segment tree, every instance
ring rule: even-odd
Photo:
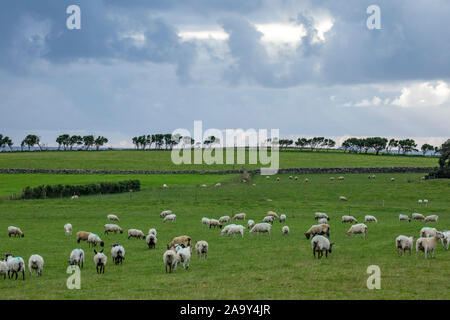
[[[423,155],[424,157],[425,155],[428,151],[432,151],[431,152],[435,150],[434,146],[433,146],[429,144],[426,143],[422,145],[421,148]]]
[[[399,148],[401,148],[403,150],[403,154],[414,151],[419,151],[416,149],[417,145],[413,139],[403,139],[405,140],[401,140],[397,143],[399,143]]]
[[[9,137],[5,136],[4,138],[2,134],[0,134],[0,149],[6,149],[7,145],[9,148],[11,152],[12,150],[13,143],[12,141]]]
[[[328,150],[328,148],[334,148],[336,144],[336,142],[334,140],[330,139],[325,139],[323,143],[322,144],[323,146],[327,148],[327,152]]]
[[[72,150],[74,145],[80,146],[81,145],[85,142],[83,142],[83,137],[82,137],[78,135],[74,135],[70,137],[68,141],[68,145],[70,146],[70,150]]]
[[[85,150],[89,150],[95,143],[95,139],[93,135],[87,135],[82,138],[85,149]]]
[[[376,155],[378,155],[380,151],[385,150],[388,142],[387,138],[377,137],[366,138],[368,145],[376,151]]]
[[[447,141],[443,143],[439,149],[439,151],[441,154],[438,162],[440,167],[436,169],[428,175],[429,177],[436,178],[450,178],[450,139],[447,140]]]
[[[387,146],[387,150],[389,153],[391,149],[399,147],[398,146],[398,140],[394,139],[390,139],[388,144]]]
[[[207,138],[204,142],[204,144],[208,146],[218,143],[220,143],[220,139],[215,137],[216,136],[211,136]]]
[[[42,148],[40,144],[40,139],[38,136],[30,134],[31,135],[27,135],[22,142],[21,147],[26,146],[24,145],[28,146],[29,152],[31,149],[31,147],[35,146],[33,145],[38,145],[41,151],[42,149]]]
[[[288,146],[293,144],[293,140],[287,139],[280,139],[279,141],[280,149],[282,149],[284,147],[288,147]]]
[[[68,145],[70,144],[70,135],[66,134],[62,134],[64,135],[61,135],[56,138],[56,142],[58,143],[58,151],[60,150],[61,146],[64,146],[64,150],[66,150]]]
[[[324,137],[315,137],[310,140],[308,140],[310,146],[312,151],[313,150],[316,149],[318,146],[322,144],[325,139]]]
[[[299,147],[300,148],[304,148],[306,146],[307,140],[306,138],[298,138],[296,142],[295,140],[295,145]]]
[[[108,139],[102,136],[100,136],[96,138],[94,142],[94,143],[96,147],[97,152],[101,146],[102,147],[104,144],[108,143]]]

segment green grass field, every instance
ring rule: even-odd
[[[128,151],[85,151],[59,152],[55,151],[43,152],[26,152],[0,153],[0,168],[35,168],[54,169],[85,169],[112,170],[116,169],[127,170],[205,170],[242,169],[243,164],[225,164],[225,152],[223,164],[202,165],[190,164],[175,165],[171,162],[171,151]],[[281,151],[280,156],[280,168],[288,168],[307,167],[316,168],[339,167],[382,167],[437,166],[437,158],[431,157],[394,155],[354,154],[344,153],[340,151],[313,151]],[[255,170],[261,166],[249,164],[247,150],[246,157],[246,168]]]
[[[446,251],[438,244],[435,259],[424,260],[422,253],[417,260],[414,256],[398,257],[394,245],[395,237],[401,234],[418,236],[424,222],[398,222],[398,214],[416,212],[439,215],[439,224],[428,224],[442,230],[450,227],[449,203],[450,185],[448,180],[420,181],[420,174],[377,175],[377,179],[369,180],[366,175],[345,175],[345,181],[328,181],[329,175],[309,175],[310,183],[304,183],[304,175],[297,181],[288,179],[286,175],[280,175],[281,182],[255,175],[252,182],[257,186],[238,182],[237,176],[213,176],[207,175],[142,177],[144,190],[131,195],[127,194],[81,197],[77,200],[65,199],[0,201],[0,253],[11,252],[27,261],[31,254],[38,253],[44,257],[46,264],[41,278],[26,276],[26,281],[0,280],[0,295],[5,299],[447,299],[450,291],[450,251]],[[260,222],[268,210],[287,214],[287,223],[292,233],[284,238],[281,233],[282,224],[275,222],[272,228],[272,237],[245,234],[244,238],[219,236],[219,231],[201,226],[201,217],[216,218],[238,212],[246,212],[248,218]],[[210,246],[208,258],[201,262],[193,253],[190,269],[184,270],[179,266],[173,274],[166,274],[162,260],[166,244],[175,236],[189,234],[194,240],[207,240]],[[330,257],[320,261],[313,259],[310,243],[303,234],[315,221],[313,217],[315,211],[324,211],[330,216],[331,240],[336,244]],[[60,175],[1,175],[0,194],[7,194],[30,184],[49,182],[83,182],[95,180],[97,176]],[[127,240],[125,234],[102,236],[108,213],[117,214],[121,219],[120,225],[123,229],[134,228],[142,229],[145,233],[153,226],[158,230],[158,243],[156,249],[150,251],[143,240]],[[93,259],[93,252],[86,243],[76,244],[75,234],[79,229],[100,234],[104,240],[108,261],[104,275],[96,275]],[[71,249],[82,247],[86,253],[86,262],[81,274],[81,290],[67,290],[66,285],[68,259]],[[368,236],[365,241],[360,235],[348,238],[344,235],[350,225],[340,223],[340,217],[349,212],[361,222],[367,213],[378,217],[378,224],[368,224]],[[381,290],[369,290],[366,286],[368,265],[378,265],[381,269]],[[111,262],[110,247],[111,243],[120,243],[126,248],[126,258],[122,266],[116,266]],[[164,224],[158,216],[163,209],[172,209],[177,215],[177,222]],[[10,224],[21,227],[25,234],[25,238],[7,238],[7,228]],[[64,236],[63,225],[68,222],[73,224],[74,232],[73,236]],[[429,199],[429,208],[418,207],[417,199]],[[166,190],[160,188],[162,181],[169,181],[170,188]],[[344,195],[350,200],[344,203],[337,200],[340,195]],[[222,181],[222,188],[209,186],[217,181]],[[201,183],[209,184],[208,188],[198,188]],[[112,179],[123,178],[108,176]]]

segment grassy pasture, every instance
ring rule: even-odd
[[[450,253],[438,245],[435,259],[424,260],[422,253],[418,259],[413,256],[398,257],[394,245],[395,237],[401,234],[418,236],[419,230],[425,225],[421,222],[398,222],[398,214],[416,212],[439,215],[438,229],[450,228],[449,201],[450,187],[449,180],[420,181],[420,174],[378,175],[375,180],[369,180],[366,175],[346,175],[344,181],[328,181],[329,175],[309,175],[310,184],[303,181],[306,176],[299,176],[299,181],[289,180],[287,175],[280,175],[282,181],[256,176],[252,181],[256,186],[237,182],[237,176],[222,176],[223,187],[198,188],[197,184],[217,182],[218,176],[193,175],[167,190],[160,189],[161,180],[154,186],[151,181],[144,182],[145,190],[132,195],[126,194],[84,197],[77,200],[61,199],[16,201],[0,200],[0,253],[11,252],[28,260],[30,254],[39,253],[44,257],[46,264],[42,278],[26,276],[26,281],[0,280],[0,296],[9,299],[446,299],[450,290]],[[287,223],[292,233],[286,237],[281,236],[282,223],[274,222],[272,237],[245,234],[244,238],[219,236],[219,231],[202,226],[200,221],[203,216],[217,218],[237,212],[246,212],[249,218],[260,221],[268,210],[287,214]],[[165,274],[162,258],[165,247],[172,237],[188,233],[195,240],[207,240],[211,246],[207,260],[200,261],[193,255],[190,269],[184,270],[179,266],[173,274]],[[315,221],[312,214],[316,211],[326,212],[331,218],[331,239],[336,245],[330,257],[319,261],[313,259],[309,241],[302,235]],[[127,240],[125,234],[102,236],[107,213],[117,214],[121,219],[120,225],[123,229],[138,228],[146,232],[153,226],[159,231],[157,249],[149,250],[143,240]],[[105,240],[108,262],[105,275],[97,275],[93,262],[93,252],[86,243],[76,244],[75,233],[80,230],[96,232]],[[86,255],[86,262],[81,274],[81,290],[67,290],[66,285],[66,267],[70,251],[78,247],[84,248]],[[348,239],[344,234],[350,225],[340,223],[340,217],[350,211],[360,222],[366,214],[374,214],[379,219],[379,224],[368,224],[368,237],[365,241],[360,235]],[[13,175],[1,179],[17,179],[13,184],[20,189],[32,181],[94,179],[73,175],[39,178],[34,175]],[[381,290],[368,290],[366,285],[368,265],[378,265],[381,269]],[[114,266],[111,260],[110,245],[115,242],[121,243],[127,251],[123,266]],[[163,224],[158,214],[164,209],[172,209],[177,215],[177,223]],[[9,225],[20,226],[25,234],[24,238],[8,238],[6,230]],[[74,236],[64,236],[63,225],[70,221],[74,227]],[[428,208],[418,207],[417,198],[430,200]],[[344,194],[350,201],[340,203],[337,198]],[[0,185],[1,192],[5,193],[8,183]]]

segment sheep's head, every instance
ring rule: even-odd
[[[309,239],[310,238],[310,234],[309,233],[305,233],[306,239]]]
[[[443,235],[445,234],[439,231],[437,231],[436,236],[437,237],[441,239],[442,239],[446,236]]]
[[[104,242],[102,240],[100,243],[101,248],[102,247],[104,247]],[[102,249],[102,251],[103,251],[103,250]]]

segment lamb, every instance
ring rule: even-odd
[[[105,229],[105,234],[107,234],[111,232],[114,232],[116,234],[118,232],[123,233],[123,231],[121,227],[115,224],[106,224],[104,225]]]
[[[422,238],[417,239],[416,244],[416,259],[418,256],[418,252],[422,250],[425,254],[425,259],[427,259],[427,253],[431,252],[432,256],[433,259],[434,257],[434,251],[437,245],[439,239],[441,239],[444,237],[443,233],[442,233],[438,231],[434,237],[426,238],[420,237]]]
[[[348,199],[344,196],[340,196],[339,199],[341,201],[348,201]]]
[[[246,214],[244,213],[237,213],[239,214],[235,214],[232,219],[235,220],[245,220],[246,218]]]
[[[203,217],[202,220],[202,225],[204,225],[209,226],[210,220],[209,218]]]
[[[64,225],[65,235],[68,236],[66,235],[71,235],[72,233],[72,225],[69,223],[68,223]]]
[[[214,227],[214,228],[219,227],[221,229],[222,229],[222,225],[219,221],[219,220],[214,219],[210,219],[209,228]]]
[[[165,210],[160,213],[160,218],[164,218],[164,217],[173,213],[171,210]]]
[[[440,218],[436,215],[428,215],[430,216],[426,216],[424,220],[425,224],[427,222],[436,222],[436,223],[438,222],[438,218]]]
[[[2,274],[5,280],[6,278],[6,277],[8,273],[8,266],[6,261],[4,261],[0,260],[0,277]]]
[[[408,215],[402,214],[400,214],[399,217],[399,221],[406,221],[410,222],[411,221]]]
[[[141,230],[137,229],[129,229],[127,233],[128,235],[128,239],[132,238],[144,239],[146,238],[144,234]]]
[[[398,254],[400,257],[401,253],[401,249],[402,251],[402,255],[404,255],[406,250],[409,250],[411,256],[411,254],[414,242],[414,238],[413,236],[409,237],[402,235],[401,235],[396,238],[396,247],[398,250]]]
[[[156,237],[157,236],[157,232],[156,229],[152,228],[150,230],[149,228],[148,234],[152,234]]]
[[[80,241],[87,241],[90,234],[90,232],[80,231],[78,232],[77,233],[77,243],[80,243]]]
[[[442,246],[447,250],[448,250],[450,242],[450,231],[446,230],[444,231],[442,231],[442,233],[444,237],[442,238],[441,239]]]
[[[183,269],[185,269],[189,268],[190,261],[191,255],[191,249],[190,247],[182,248],[179,244],[176,248],[180,263],[183,263]],[[187,263],[187,268],[186,266]]]
[[[330,219],[326,213],[320,212],[316,212],[315,215],[314,219],[315,218],[317,220],[323,218],[328,219],[326,220],[330,220]]]
[[[322,218],[318,220],[318,224],[328,224],[328,220],[326,218]]]
[[[24,281],[25,279],[25,264],[24,260],[20,257],[13,257],[12,254],[6,254],[6,261],[8,269],[8,278],[12,279],[15,274],[15,280],[17,280],[19,271],[20,272],[22,272],[23,278]]]
[[[168,221],[176,222],[176,215],[174,214],[170,214],[166,216],[165,216],[163,220],[164,224],[167,220]]]
[[[254,220],[250,219],[247,224],[248,228],[249,229],[253,228],[253,227],[255,224]]]
[[[70,265],[77,265],[82,268],[84,265],[84,252],[82,249],[78,248],[73,250],[72,251],[70,255],[69,262]]]
[[[436,235],[437,231],[437,229],[429,227],[425,227],[421,229],[420,233],[420,237],[425,237],[423,238],[430,237],[434,237]]]
[[[263,222],[270,223],[272,224],[274,220],[274,217],[272,216],[267,216],[263,218]]]
[[[94,248],[99,243],[102,248],[104,246],[104,242],[102,240],[97,234],[91,233],[90,234],[87,241],[90,247],[91,243]]]
[[[424,220],[425,218],[425,216],[419,213],[413,213],[412,215],[412,219],[417,220]]]
[[[186,247],[190,247],[191,243],[191,237],[186,235],[182,235],[184,236],[180,236],[173,238],[173,240],[168,244],[167,248],[169,249],[174,248],[178,245],[180,245]]]
[[[288,235],[290,231],[289,227],[287,226],[283,226],[282,229],[282,234],[284,235]]]
[[[279,220],[280,224],[281,223],[286,221],[286,215],[285,214],[281,214]]]
[[[97,252],[94,248],[94,263],[96,267],[97,273],[100,274],[105,272],[105,268],[107,261],[107,256],[103,253],[103,249],[99,252]]]
[[[222,224],[225,223],[229,223],[231,219],[229,216],[223,216],[219,218],[219,222]]]
[[[345,216],[342,216],[342,223],[357,223],[357,219],[352,216],[347,215],[343,215]]]
[[[24,237],[24,233],[22,232],[20,228],[13,226],[9,226],[8,229],[8,235],[10,238],[12,234],[13,235],[16,237],[18,236],[23,238]]]
[[[118,244],[112,244],[111,254],[113,261],[117,266],[119,263],[122,264],[122,262],[125,258],[125,250],[123,246]]]
[[[231,225],[227,230],[227,232],[226,232],[228,236],[231,235],[237,234],[241,234],[242,237],[244,237],[244,226],[240,225]]]
[[[200,258],[207,259],[208,249],[209,246],[207,241],[201,240],[202,241],[197,241],[195,245],[196,251],[200,260]]]
[[[257,223],[259,224],[255,224],[251,230],[248,232],[251,234],[255,232],[260,233],[265,233],[267,232],[270,238],[271,233],[270,233],[272,224],[266,223]]]
[[[154,233],[149,233],[151,234],[147,235],[146,240],[147,246],[148,244],[149,249],[155,248],[157,241],[156,235],[152,234]]]
[[[312,236],[318,235],[322,235],[326,234],[328,238],[330,235],[330,226],[327,224],[318,224],[320,225],[315,225],[311,226],[305,234],[306,238],[308,239]]]
[[[365,224],[361,223],[360,224],[352,225],[350,228],[346,233],[349,238],[351,235],[352,234],[357,234],[362,233],[364,236],[365,239],[367,235],[367,227]]]
[[[272,211],[268,211],[266,214],[266,216],[271,216],[275,218],[279,218],[278,214],[277,213]]]
[[[115,221],[120,222],[120,220],[116,215],[110,214],[108,216],[107,214],[107,219],[110,221]]]
[[[313,251],[313,255],[315,259],[315,255],[316,251],[318,254],[316,258],[321,259],[323,255],[324,250],[325,251],[325,255],[327,259],[328,253],[332,254],[332,247],[335,243],[330,243],[330,241],[325,237],[321,235],[317,235],[312,238],[311,242],[311,246]]]
[[[376,217],[375,217],[371,215],[366,215],[365,218],[365,222],[373,222],[377,223],[377,221]]]
[[[44,264],[44,260],[40,255],[34,254],[31,256],[30,257],[28,263],[29,269],[29,273],[31,277],[32,271],[32,270],[36,270],[37,274],[38,278],[39,277],[42,275]]]
[[[179,257],[177,253],[172,250],[167,250],[163,255],[163,261],[165,266],[166,272],[167,274],[168,270],[168,266],[169,268],[169,273],[172,273],[174,269],[175,270],[177,265],[179,262]]]

